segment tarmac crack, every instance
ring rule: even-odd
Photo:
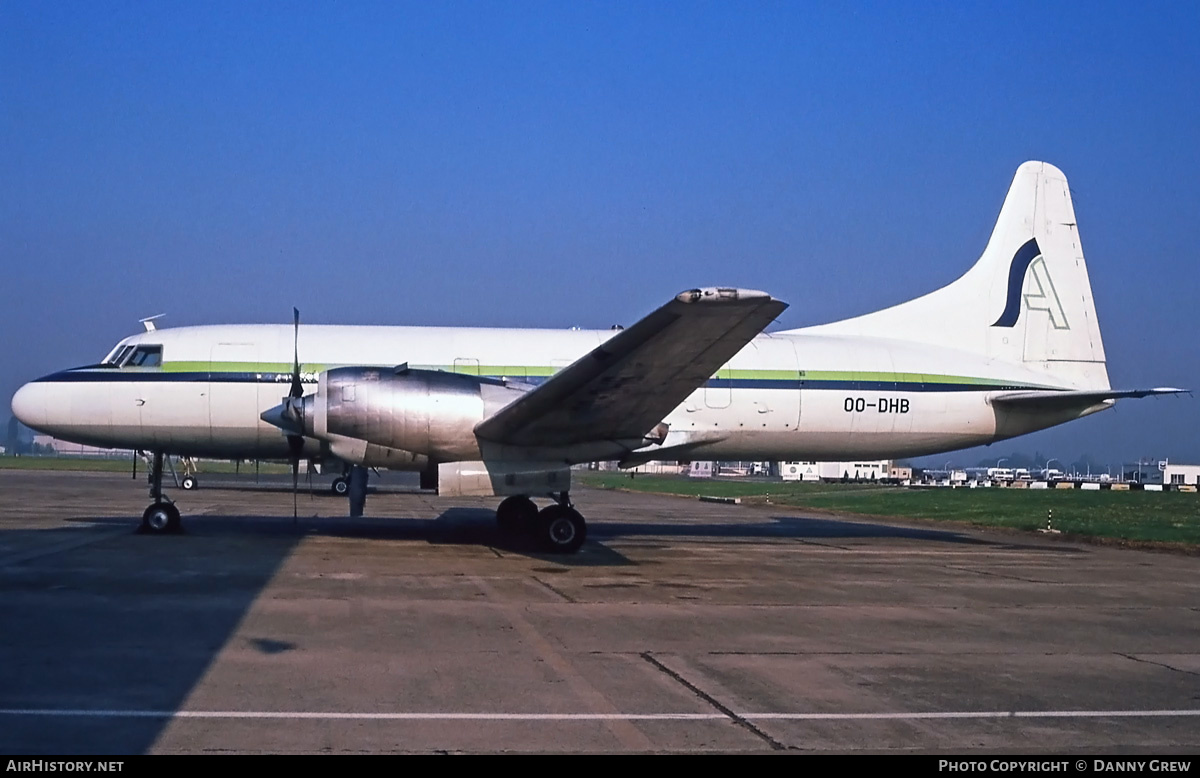
[[[590,706],[592,710],[607,714],[620,715],[619,711],[606,696],[589,682],[567,657],[557,650],[543,634],[527,619],[522,615],[519,608],[501,599],[484,578],[477,576],[470,576],[473,582],[509,621],[512,626],[534,653],[565,680],[577,698]],[[627,749],[643,751],[651,750],[653,746],[647,735],[627,720],[613,719],[603,722],[613,736]]]
[[[743,728],[764,741],[774,750],[786,750],[786,746],[775,739],[756,725],[709,694],[660,661],[649,651],[640,652],[640,656],[651,665],[686,688],[709,705],[727,717],[734,723]]]
[[[951,565],[945,565],[946,569],[958,572],[964,572],[979,575],[1018,581],[1026,583],[1051,585],[1060,583],[1061,582],[1042,579],[1031,578],[1015,575],[1007,575],[995,572]]]
[[[1164,668],[1172,671],[1195,676],[1200,676],[1198,672],[1175,667],[1168,664],[1140,657],[1136,655],[1116,652],[1118,656],[1121,656],[1132,661],[1143,663]]]
[[[849,546],[841,545],[833,543],[825,543],[803,538],[797,538],[795,539],[800,545],[809,546],[847,551],[851,550]]]
[[[578,601],[569,595],[561,591],[549,583],[536,576],[532,576],[532,580],[536,582],[564,601],[570,603],[575,603]]]

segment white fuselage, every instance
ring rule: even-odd
[[[691,394],[663,420],[670,426],[666,440],[652,447],[668,459],[809,460],[913,456],[969,447],[1055,425],[1107,407],[1102,403],[1082,411],[1007,412],[989,402],[994,393],[1029,388],[1071,388],[1043,373],[965,352],[885,339],[796,332],[757,336],[705,385]],[[164,451],[171,454],[233,458],[286,458],[290,454],[282,431],[259,418],[288,392],[293,356],[293,329],[284,325],[193,326],[145,332],[125,339],[120,345],[161,344],[161,365],[154,367],[93,367],[63,371],[24,386],[12,404],[26,424],[60,438],[100,446]],[[299,353],[305,393],[313,391],[320,371],[344,365],[411,366],[538,383],[614,335],[611,331],[335,326],[304,325],[299,332]],[[308,441],[305,455],[320,456],[319,443]]]

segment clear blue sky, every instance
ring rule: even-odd
[[[684,287],[721,284],[765,289],[792,304],[778,326],[795,327],[842,318],[917,296],[957,277],[981,252],[1016,166],[1040,158],[1062,167],[1071,182],[1114,386],[1200,385],[1196,244],[1200,194],[1200,6],[1195,3],[661,3],[639,2],[303,3],[5,2],[0,9],[0,397],[40,374],[98,359],[145,316],[166,311],[168,324],[286,321],[297,304],[308,322],[590,327],[632,322]],[[1168,398],[1125,402],[1115,411],[993,448],[1126,459],[1149,455],[1200,463],[1200,400]]]

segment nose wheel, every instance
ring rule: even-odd
[[[177,533],[182,527],[179,509],[162,493],[162,482],[164,458],[163,452],[154,452],[149,478],[150,482],[150,495],[154,502],[145,510],[142,517],[141,530],[146,533],[159,535]]]
[[[159,502],[148,507],[142,515],[142,530],[152,534],[170,534],[179,532],[181,528],[181,518],[180,513],[173,503]]]

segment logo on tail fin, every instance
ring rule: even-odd
[[[1053,329],[1064,330],[1070,329],[1064,310],[1048,271],[1044,257],[1038,256],[1029,267],[1032,278],[1032,286],[1036,288],[1024,295],[1026,307],[1030,310],[1045,310],[1049,315]]]
[[[1036,240],[1031,238],[1016,251],[1010,265],[1005,309],[992,327],[1013,327],[1019,319],[1023,287],[1027,271],[1032,270],[1034,290],[1023,296],[1027,308],[1031,310],[1043,310],[1048,312],[1052,326],[1056,329],[1070,329],[1067,319]]]

